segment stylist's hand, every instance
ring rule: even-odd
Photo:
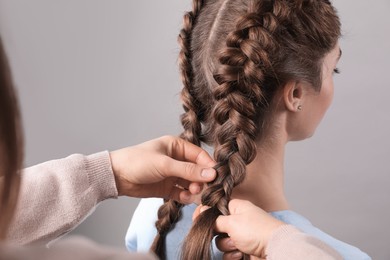
[[[110,152],[111,161],[114,174],[119,195],[124,195],[134,197],[157,197],[173,199],[182,203],[190,203],[194,201],[196,195],[200,193],[203,187],[203,183],[210,182],[216,177],[216,172],[212,167],[216,164],[206,151],[197,146],[183,140],[177,137],[169,136],[165,136],[138,145]]]
[[[215,231],[219,233],[227,233],[229,237],[217,237],[216,242],[218,249],[224,252],[223,260],[232,259],[241,259],[243,255],[241,252],[260,258],[264,257],[267,244],[272,234],[276,229],[286,224],[274,218],[265,211],[246,200],[233,199],[229,203],[229,210],[231,215],[218,217],[215,224]],[[194,217],[208,208],[207,206],[199,206],[194,213]]]

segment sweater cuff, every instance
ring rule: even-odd
[[[86,170],[88,175],[89,183],[93,190],[95,190],[97,194],[97,202],[99,202],[109,198],[118,198],[118,193],[114,175],[111,164],[110,156],[108,151],[103,151],[105,152],[101,152],[86,156],[85,161]]]

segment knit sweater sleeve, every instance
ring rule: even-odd
[[[320,240],[304,233],[299,230],[291,225],[284,225],[279,228],[273,233],[266,249],[267,260],[277,260],[282,259],[299,260],[303,259],[314,260],[342,260],[343,258],[332,248]]]
[[[91,214],[100,201],[110,198],[116,198],[118,195],[108,151],[87,156],[75,154],[63,159],[49,161],[23,170],[21,188],[14,220],[10,227],[7,239],[10,243],[20,244],[41,243],[47,243],[69,232],[82,222],[89,214]]]

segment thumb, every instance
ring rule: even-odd
[[[256,206],[251,203],[250,201],[238,199],[231,199],[229,202],[228,206],[230,214],[232,215],[239,214],[246,210]]]
[[[231,217],[231,215],[223,216],[225,215],[221,215],[216,219],[215,224],[215,228],[214,228],[216,232],[221,233],[225,233],[229,234],[229,229],[230,225],[229,224],[229,220]]]
[[[178,177],[186,180],[192,182],[197,182],[204,183],[209,182],[215,179],[216,175],[216,171],[212,168],[206,168],[194,163],[178,161],[169,157],[167,165],[164,173],[166,177]]]

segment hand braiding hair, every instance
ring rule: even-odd
[[[183,20],[183,27],[178,37],[178,41],[181,47],[181,50],[179,54],[179,68],[180,68],[183,85],[181,96],[185,113],[182,114],[181,121],[184,130],[180,137],[196,145],[200,146],[201,126],[200,119],[203,113],[201,105],[199,101],[192,93],[191,87],[192,85],[192,73],[190,44],[191,32],[196,18],[203,4],[203,0],[193,1],[193,10],[185,14]],[[155,253],[162,259],[166,259],[165,244],[165,239],[166,235],[174,226],[181,216],[181,209],[183,205],[173,200],[168,200],[158,209],[158,219],[155,223],[158,233],[151,247],[151,251]]]

